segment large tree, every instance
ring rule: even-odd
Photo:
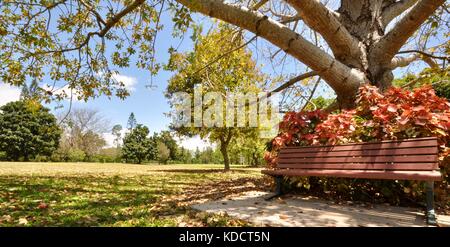
[[[93,1],[78,0],[70,1],[15,1],[3,0],[0,9],[0,77],[7,83],[21,85],[30,77],[40,79],[47,73],[55,83],[47,86],[47,98],[78,97],[84,99],[102,94],[124,97],[128,95],[123,82],[116,76],[116,69],[130,65],[131,57],[135,56],[137,66],[155,74],[159,66],[155,61],[155,46],[156,34],[162,27],[160,20],[162,11],[169,10],[174,20],[174,36],[185,32],[195,18],[190,16],[193,11],[235,25],[238,32],[245,30],[264,39],[279,49],[271,58],[282,51],[310,69],[308,76],[319,75],[335,92],[340,106],[353,107],[357,88],[364,83],[376,85],[384,89],[390,86],[393,79],[393,70],[421,59],[431,66],[437,66],[436,59],[449,60],[442,56],[443,44],[448,43],[448,37],[444,33],[448,28],[448,4],[443,0],[343,0],[339,1],[299,0],[244,0],[229,2],[221,0],[115,0]],[[289,80],[285,87],[305,77],[300,75]],[[289,73],[302,73],[304,69],[298,70]],[[54,86],[59,81],[61,86]]]
[[[22,159],[25,161],[32,159],[38,155],[51,156],[58,146],[61,134],[61,130],[57,124],[55,116],[50,113],[49,109],[34,101],[28,100],[23,100],[8,103],[0,108],[0,152],[5,152],[8,159],[15,161]]]
[[[154,138],[149,138],[149,130],[147,127],[140,124],[137,124],[130,132],[126,134],[123,140],[122,153],[122,158],[128,163],[134,163],[141,164],[144,160],[155,159],[157,155],[157,143],[152,139]]]
[[[203,139],[209,139],[210,142],[218,144],[223,158],[225,171],[230,169],[229,149],[232,141],[241,136],[253,136],[259,129],[247,125],[250,117],[250,108],[256,107],[256,95],[260,92],[260,88],[263,83],[264,76],[259,70],[252,58],[252,54],[246,49],[241,49],[229,55],[204,69],[203,61],[208,61],[220,55],[224,50],[233,49],[240,46],[245,42],[242,36],[238,35],[234,37],[230,35],[234,30],[228,25],[221,24],[207,35],[200,35],[193,51],[179,54],[173,57],[168,67],[177,73],[170,79],[166,94],[173,111],[171,114],[175,120],[179,117],[179,105],[184,103],[186,98],[175,97],[177,93],[184,92],[192,99],[189,104],[190,119],[182,119],[189,124],[178,126],[175,121],[171,126],[177,133],[187,136],[199,135]],[[255,102],[235,100],[239,94],[255,95]],[[237,123],[239,116],[234,116],[243,113],[245,125],[240,127]],[[196,116],[202,116],[202,124],[196,125]],[[205,85],[201,89],[196,87],[196,83],[204,81]],[[210,92],[215,94],[213,99],[206,96]],[[229,118],[233,118],[231,125],[226,123]],[[233,111],[226,111],[229,107]],[[198,103],[199,98],[203,99]],[[195,106],[201,104],[199,108]],[[239,108],[239,104],[244,107]],[[249,107],[250,103],[254,107]]]
[[[168,148],[170,153],[169,158],[172,160],[178,160],[179,158],[179,149],[178,145],[176,141],[173,137],[173,135],[171,132],[167,131],[162,131],[158,134],[159,133],[154,133],[153,138],[153,140],[157,142],[157,143],[161,142],[162,143]]]

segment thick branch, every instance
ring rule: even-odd
[[[351,69],[334,58],[287,27],[260,13],[252,11],[245,7],[229,4],[219,0],[176,0],[180,3],[194,11],[202,13],[211,17],[217,18],[229,23],[245,29],[256,34],[258,36],[262,37],[283,50],[308,66],[315,71],[335,90],[337,94],[344,95],[354,91],[366,80],[365,74],[355,69]]]
[[[129,5],[118,13],[116,14],[112,17],[108,19],[107,20],[104,28],[101,30],[99,35],[102,37],[116,24],[120,21],[122,17],[123,17],[137,8],[146,1],[144,0],[136,0],[131,4]]]
[[[449,60],[450,62],[450,58],[446,57],[442,57],[433,55],[423,51],[417,50],[404,50],[406,51],[401,51],[397,54],[413,53],[415,53],[407,57],[403,57],[397,56],[392,59],[389,68],[394,69],[398,67],[403,67],[407,66],[411,63],[418,60],[422,60],[426,63],[432,68],[438,68],[439,66],[433,59]]]
[[[336,57],[347,55],[354,57],[358,57],[360,50],[357,39],[355,39],[335,16],[335,14],[318,0],[288,0],[286,1],[298,11],[298,14],[309,27],[322,35],[329,45]]]
[[[395,18],[400,15],[408,9],[412,7],[418,0],[402,0],[397,2],[396,2],[384,9],[382,16],[383,25],[386,26]]]
[[[387,33],[376,45],[374,48],[373,57],[374,55],[376,61],[383,64],[389,64],[392,58],[421,25],[422,23],[426,21],[429,16],[433,14],[436,9],[446,1],[444,0],[421,0],[394,26],[392,30]]]
[[[285,24],[301,20],[302,19],[301,16],[296,15],[294,16],[286,16],[281,18],[280,23]]]
[[[405,67],[415,61],[420,60],[421,56],[418,54],[413,54],[411,55],[406,57],[396,56],[392,59],[390,64],[389,67],[389,68],[394,69],[400,67]]]

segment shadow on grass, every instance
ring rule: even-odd
[[[227,171],[226,171],[223,169],[218,168],[216,169],[169,169],[165,170],[165,169],[156,170],[152,170],[152,171],[157,172],[179,173],[197,174],[201,174],[220,173],[254,173],[254,171],[246,169],[234,169]]]
[[[207,170],[207,176],[202,176],[202,170],[195,170],[200,176],[192,176],[189,169],[178,169],[188,171],[183,176],[183,171],[178,171],[178,174],[164,176],[140,176],[128,177],[112,176],[41,176],[0,176],[0,226],[18,226],[22,225],[31,226],[175,226],[179,224],[180,219],[190,225],[200,226],[212,224],[207,222],[207,217],[198,217],[197,213],[190,209],[189,205],[198,200],[209,200],[218,199],[227,195],[257,189],[263,184],[256,178],[246,177],[227,180],[222,177],[218,178],[215,174],[218,170]],[[218,220],[214,224],[230,225],[231,220]]]

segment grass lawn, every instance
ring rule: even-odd
[[[252,190],[267,190],[267,180],[260,173],[260,169],[232,166],[232,172],[222,172],[222,165],[157,165],[153,164],[143,165],[87,163],[8,163],[0,163],[0,226],[236,226],[247,225],[247,223],[224,215],[220,216],[201,213],[190,209],[190,204],[223,197],[229,194]]]

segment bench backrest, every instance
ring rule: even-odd
[[[278,163],[277,168],[317,169],[347,169],[382,170],[434,170],[438,169],[438,144],[436,138],[417,138],[415,139],[409,139],[393,141],[388,141],[364,143],[358,143],[330,146],[287,147],[281,149],[278,156]]]

